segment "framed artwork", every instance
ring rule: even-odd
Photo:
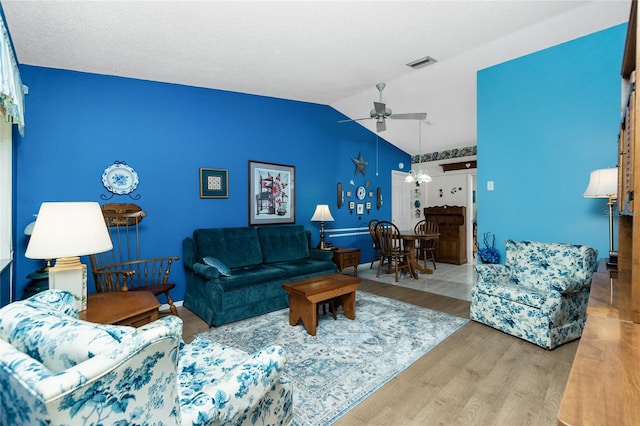
[[[249,225],[295,224],[295,166],[260,162],[249,160]]]
[[[364,214],[364,204],[360,203],[357,204],[357,209],[356,213],[360,215]]]
[[[204,168],[200,168],[200,198],[228,198],[228,170]]]

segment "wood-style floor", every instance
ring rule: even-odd
[[[549,351],[480,324],[471,321],[385,385],[336,422],[336,426],[392,425],[405,426],[418,425],[556,425],[559,406],[578,344],[574,341]],[[359,290],[365,291],[462,317],[469,318],[469,302],[412,289],[367,280],[363,280]],[[180,307],[179,312],[184,322],[184,339],[188,342],[198,333],[209,329],[206,324],[185,308]]]

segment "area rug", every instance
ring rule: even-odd
[[[294,424],[298,426],[318,426],[331,424],[465,324],[469,320],[361,291],[356,298],[356,320],[348,320],[340,309],[336,321],[330,313],[320,316],[316,336],[309,336],[301,323],[294,327],[289,325],[288,308],[257,317],[221,326],[200,334],[204,337],[250,353],[270,344],[276,344],[286,348],[288,359],[284,374],[294,385],[293,413]]]

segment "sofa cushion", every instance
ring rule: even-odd
[[[286,272],[287,277],[295,277],[327,271],[328,272],[337,272],[337,266],[331,261],[327,261],[310,258],[305,258],[284,262],[272,263],[269,265],[283,270]]]
[[[220,275],[227,277],[231,275],[231,272],[228,266],[227,266],[222,262],[218,259],[211,256],[210,256],[203,258],[203,262],[207,265],[212,267],[216,269]]]
[[[282,269],[273,267],[269,265],[259,264],[261,265],[254,265],[241,268],[236,268],[231,271],[231,277],[220,277],[220,284],[225,292],[236,290],[241,288],[252,287],[261,284],[284,278],[286,275]],[[256,294],[260,294],[260,290],[256,290]]]
[[[282,225],[280,226],[271,226],[258,228],[258,234],[262,250],[262,258],[264,263],[268,263],[281,262],[295,260],[309,257],[308,240],[303,225]]]
[[[215,257],[231,269],[260,264],[262,263],[262,253],[256,228],[250,227],[238,227],[236,228],[220,228],[198,229],[194,231],[194,240],[197,254],[195,258]]]
[[[15,302],[2,308],[0,316],[0,338],[8,342],[17,349],[43,364],[53,372],[61,372],[101,353],[113,349],[114,345],[120,343],[123,337],[134,331],[132,327],[102,325],[85,322],[53,310],[45,310],[33,304],[21,302]]]

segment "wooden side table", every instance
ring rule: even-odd
[[[88,294],[87,309],[79,313],[79,318],[86,321],[105,324],[123,325],[137,327],[141,326],[158,319],[160,304],[155,296],[151,292],[145,291],[129,291],[125,292],[113,292]]]
[[[342,273],[343,269],[349,267],[354,267],[354,276],[357,277],[357,269],[360,262],[360,248],[338,248],[333,250],[333,262],[336,263],[339,272]]]

